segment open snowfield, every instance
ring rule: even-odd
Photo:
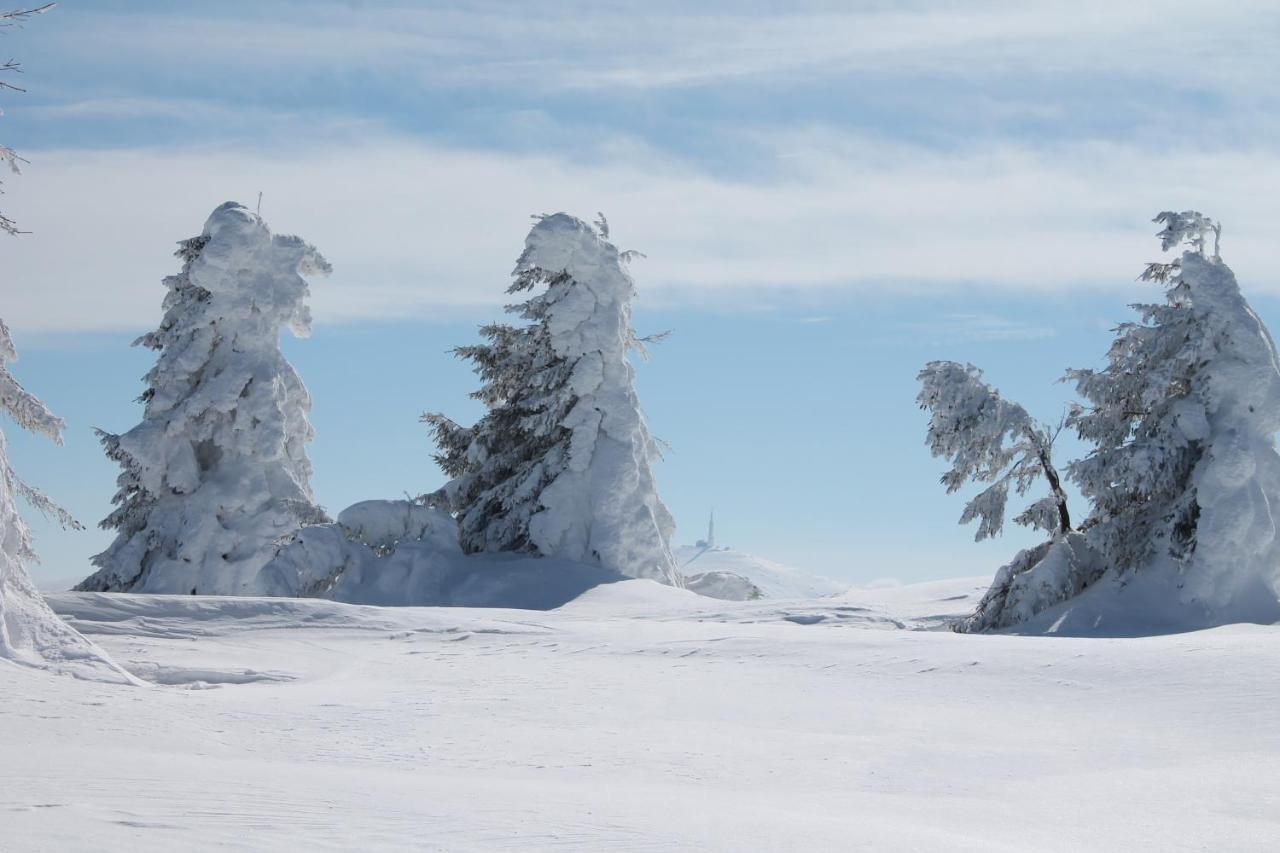
[[[1242,626],[1144,639],[966,636],[938,630],[942,616],[970,609],[983,584],[970,580],[848,593],[811,602],[720,602],[638,580],[603,586],[556,611],[360,607],[313,600],[164,597],[64,593],[50,596],[53,607],[154,688],[95,684],[0,664],[0,849],[7,851],[377,850],[784,851],[1274,851],[1280,848],[1280,626]]]

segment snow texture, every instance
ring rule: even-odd
[[[585,222],[563,213],[541,217],[529,233],[510,292],[538,291],[525,302],[509,309],[530,323],[522,328],[494,324],[481,330],[490,343],[458,349],[460,355],[472,360],[486,384],[474,395],[491,408],[477,425],[467,429],[438,414],[425,415],[442,450],[436,458],[452,479],[436,498],[457,513],[465,552],[521,551],[601,566],[630,577],[650,578],[676,586],[681,580],[669,548],[675,522],[658,496],[651,468],[659,454],[639,408],[629,355],[639,344],[629,322],[635,286],[616,247]]]
[[[869,590],[809,602],[724,602],[639,579],[598,587],[561,609],[543,613],[457,608],[376,608],[313,600],[65,593],[49,597],[54,606],[139,675],[165,686],[145,691],[52,678],[0,665],[5,780],[0,789],[1,846],[17,851],[359,851],[741,853],[745,851],[957,851],[961,853],[1169,853],[1173,851],[1273,852],[1280,833],[1280,683],[1274,674],[1280,627],[1251,625],[1140,639],[957,635],[944,624],[973,608],[980,583],[974,579]]]
[[[305,446],[312,436],[308,390],[278,349],[281,325],[301,336],[309,333],[308,286],[302,275],[329,272],[329,266],[313,247],[296,237],[273,235],[259,216],[230,201],[214,210],[200,236],[181,243],[182,272],[166,279],[165,315],[158,329],[135,342],[159,352],[157,363],[146,377],[144,421],[122,435],[101,434],[108,455],[122,465],[115,510],[101,525],[119,532],[111,547],[93,559],[100,570],[79,585],[82,590],[170,593],[249,594],[263,592],[258,575],[281,541],[306,523],[328,520],[314,501]]]
[[[77,678],[131,684],[135,679],[115,665],[99,647],[82,636],[51,611],[31,581],[25,565],[35,559],[29,530],[15,504],[19,495],[39,510],[68,524],[75,524],[62,509],[20,479],[8,462],[6,437],[0,431],[0,660]],[[10,373],[7,364],[17,357],[7,326],[0,320],[0,411],[8,415],[22,428],[37,432],[60,444],[64,422],[50,412],[39,399],[25,390]]]

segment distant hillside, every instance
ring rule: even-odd
[[[844,592],[851,584],[816,575],[760,557],[725,547],[717,547],[705,550],[695,546],[683,546],[674,550],[677,564],[684,575],[694,575],[712,572],[727,572],[742,576],[759,588],[764,597],[772,599],[801,598],[814,598]]]

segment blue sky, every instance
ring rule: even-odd
[[[1196,207],[1226,222],[1223,251],[1265,319],[1280,321],[1280,280],[1274,236],[1280,224],[1277,65],[1280,12],[1272,3],[939,3],[508,3],[68,2],[0,42],[24,63],[26,94],[5,96],[0,138],[32,162],[6,184],[5,209],[33,234],[0,243],[0,309],[24,355],[14,372],[69,420],[67,445],[59,450],[9,432],[18,468],[92,525],[106,513],[116,470],[97,450],[90,428],[128,429],[148,357],[127,343],[156,322],[174,241],[192,235],[221,200],[257,201],[274,229],[311,239],[335,265],[334,276],[313,282],[314,336],[283,344],[314,394],[316,487],[326,507],[432,489],[441,480],[417,415],[426,408],[470,418],[472,375],[445,350],[474,339],[476,324],[494,318],[532,212],[608,213],[617,242],[649,256],[636,264],[639,331],[675,330],[638,374],[651,428],[671,446],[657,478],[688,542],[699,535],[712,505],[727,544],[858,582],[990,572],[1029,538],[1013,534],[978,547],[956,523],[962,499],[942,495],[914,401],[914,372],[932,357],[975,361],[1002,390],[1054,421],[1071,395],[1055,381],[1065,367],[1097,365],[1126,304],[1145,295],[1133,275],[1158,254],[1149,219],[1158,209]],[[76,576],[107,534],[68,534],[36,524],[45,576]]]

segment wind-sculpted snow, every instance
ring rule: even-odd
[[[329,266],[313,247],[296,237],[273,235],[257,215],[230,201],[214,210],[200,236],[181,243],[182,273],[166,278],[165,314],[159,328],[136,342],[160,353],[156,364],[146,377],[144,421],[122,435],[101,435],[108,455],[122,465],[115,510],[102,525],[119,533],[109,548],[93,560],[100,570],[78,587],[87,590],[169,593],[250,594],[263,591],[258,574],[282,540],[305,523],[327,520],[314,502],[305,447],[313,435],[307,417],[311,402],[305,386],[279,350],[280,327],[287,326],[298,336],[309,333],[308,286],[302,275],[328,272]]]
[[[472,853],[519,850],[739,853],[746,851],[954,850],[972,853],[1166,853],[1189,850],[1271,853],[1280,823],[1270,804],[1280,797],[1280,685],[1273,673],[1280,626],[1235,626],[1196,633],[1135,639],[958,635],[944,625],[973,607],[982,584],[970,579],[847,593],[819,601],[719,602],[642,579],[598,587],[563,608],[547,612],[344,605],[324,600],[77,594],[51,595],[52,604],[139,675],[158,682],[150,691],[71,681],[0,665],[6,786],[0,786],[0,848],[78,853],[98,850],[417,851]]]

